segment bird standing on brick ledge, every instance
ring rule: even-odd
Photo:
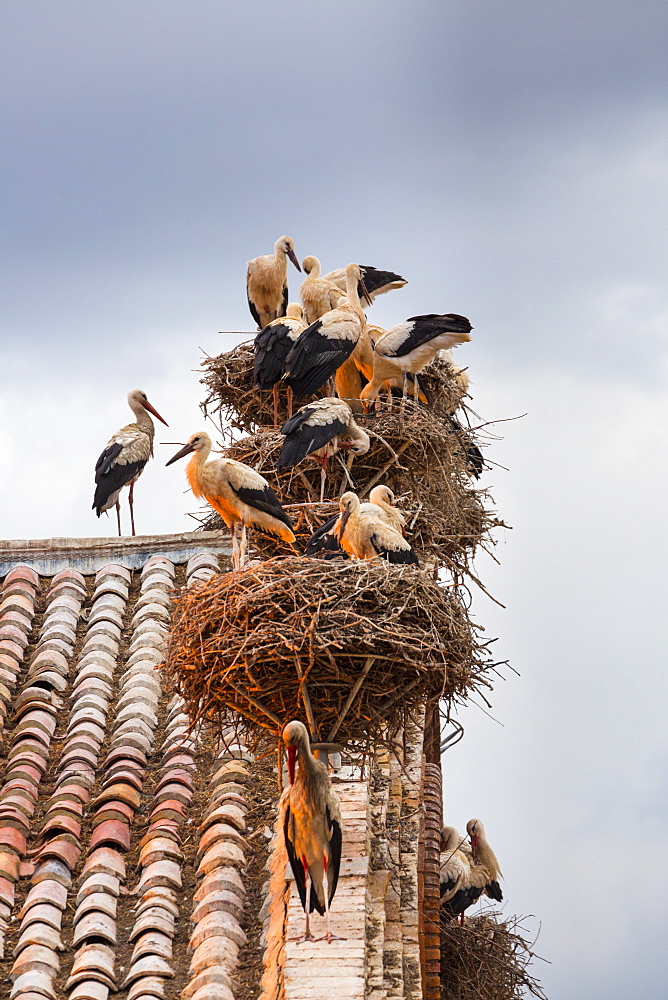
[[[323,940],[330,942],[338,937],[331,932],[329,909],[337,887],[341,856],[342,838],[341,817],[339,799],[332,787],[326,766],[311,754],[308,731],[300,721],[292,721],[285,726],[282,736],[287,749],[290,784],[281,797],[280,819],[284,834],[286,848],[306,917],[305,932],[299,941],[313,941],[309,925],[309,914],[315,910],[322,915],[326,915],[327,929]],[[300,765],[295,776],[296,758]]]
[[[96,486],[92,508],[96,511],[98,517],[115,505],[117,510],[118,534],[122,534],[121,527],[119,495],[124,486],[129,485],[129,500],[132,536],[136,535],[133,508],[133,489],[147,462],[153,455],[154,424],[148,414],[151,413],[168,427],[166,422],[149,402],[145,392],[133,389],[128,395],[128,403],[136,418],[136,422],[128,424],[114,434],[99,457],[95,467],[95,480]]]
[[[207,432],[200,432],[191,436],[186,445],[165,464],[169,465],[190,453],[194,453],[187,466],[186,472],[193,494],[204,499],[218,512],[229,528],[232,538],[233,565],[235,569],[241,569],[245,563],[247,534],[247,526],[257,527],[290,543],[296,541],[290,520],[269,484],[261,475],[247,465],[231,459],[221,458],[206,462],[213,444]],[[237,533],[241,527],[241,536],[239,541]]]
[[[247,269],[247,298],[250,311],[258,326],[258,330],[262,330],[272,321],[285,315],[288,303],[287,256],[300,272],[301,267],[295,253],[293,240],[288,236],[283,236],[276,241],[273,254],[260,256],[248,262]]]

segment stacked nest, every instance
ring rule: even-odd
[[[262,426],[273,426],[273,397],[271,391],[258,389],[254,382],[254,340],[248,340],[215,357],[207,357],[202,364],[203,376],[200,382],[206,387],[207,395],[202,407],[205,415],[217,415],[220,426],[250,433]],[[420,376],[421,384],[429,400],[429,411],[441,418],[453,414],[462,401],[465,390],[463,379],[457,378],[454,368],[445,361],[438,359]],[[279,427],[287,418],[285,386],[279,383]],[[322,389],[321,393],[294,401],[295,409],[326,393]]]
[[[467,917],[464,927],[453,921],[441,922],[441,1000],[520,1000],[528,993],[542,1000],[546,1000],[545,994],[536,978],[529,972],[529,966],[535,957],[530,944],[520,931],[518,920],[514,918],[504,921],[497,914],[486,913],[479,916]]]
[[[463,437],[453,427],[429,410],[421,408],[403,418],[396,407],[393,412],[358,421],[371,435],[371,448],[366,455],[356,457],[349,472],[344,464],[345,460],[337,455],[331,463],[326,490],[329,498],[337,498],[349,488],[365,499],[375,484],[382,483],[393,489],[399,507],[408,514],[409,539],[419,555],[428,556],[435,562],[455,567],[463,565],[481,542],[489,539],[490,530],[502,524],[494,515],[488,492],[472,487]],[[307,460],[295,468],[277,471],[276,463],[284,439],[278,431],[260,430],[233,443],[223,452],[226,456],[249,465],[267,478],[291,517],[307,509],[297,505],[314,504],[310,509],[315,513],[320,489],[319,465]],[[273,544],[254,535],[255,548],[264,557],[282,550]],[[205,529],[221,528],[223,522],[213,513],[202,523]],[[328,517],[337,510],[337,505],[328,505],[323,512]],[[310,521],[318,528],[324,518]]]
[[[243,571],[216,576],[200,586],[184,590],[176,600],[168,657],[168,672],[175,689],[184,697],[191,720],[224,718],[230,710],[244,716],[251,738],[271,732],[277,735],[291,718],[306,719],[315,741],[358,741],[363,745],[384,740],[386,733],[401,725],[426,698],[464,699],[473,690],[492,687],[488,675],[492,667],[456,592],[431,583],[419,569],[357,562],[326,563],[296,557],[272,559]]]

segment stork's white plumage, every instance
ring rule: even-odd
[[[408,564],[419,565],[416,554],[401,533],[389,525],[386,520],[370,513],[362,513],[359,498],[352,492],[346,492],[340,499],[340,515],[333,530],[334,535],[343,550],[353,558],[367,560],[380,556],[393,564]]]
[[[466,836],[462,836],[453,826],[443,826],[441,837],[440,874],[440,901],[442,906],[449,902],[463,887],[468,887],[471,867],[470,848]]]
[[[360,504],[360,517],[367,516],[384,521],[399,534],[403,535],[406,523],[406,519],[395,505],[395,496],[391,489],[382,483],[372,489],[369,495],[369,501]],[[331,558],[336,554],[342,555],[343,551],[334,535],[334,530],[340,515],[336,514],[315,531],[307,543],[305,554],[312,556],[322,552]]]
[[[224,457],[207,462],[213,444],[207,432],[200,432],[191,436],[186,445],[165,464],[169,465],[188,454],[194,453],[186,468],[186,473],[192,492],[196,497],[205,499],[220,515],[229,528],[232,538],[233,560],[235,569],[242,568],[245,560],[247,527],[255,527],[278,537],[287,542],[294,542],[295,538],[290,521],[269,484],[261,475],[247,465]],[[236,535],[240,528],[241,532],[240,542]]]
[[[440,350],[446,350],[470,340],[471,323],[465,317],[454,314],[427,314],[413,317],[390,329],[374,343],[374,358],[372,379],[362,390],[361,397],[367,406],[377,397],[384,382],[403,374],[405,396],[408,373],[416,375],[434,359]],[[418,392],[416,380],[414,384],[414,398]]]
[[[406,279],[393,272],[380,270],[371,266],[359,265],[363,282],[369,296],[372,302],[378,296],[392,290],[404,287],[407,283]],[[324,280],[339,287],[342,291],[346,290],[345,268],[339,268],[324,275]]]
[[[313,940],[309,926],[309,914],[315,910],[321,914],[326,914],[327,928],[325,939],[330,943],[334,938],[330,926],[329,908],[337,886],[341,858],[342,836],[341,815],[338,797],[334,791],[325,765],[312,756],[307,728],[300,721],[291,721],[283,729],[283,740],[287,748],[290,785],[283,792],[280,803],[280,819],[288,855],[306,917],[305,933],[301,940]],[[299,766],[295,776],[295,758]]]
[[[260,256],[248,262],[246,283],[249,308],[260,331],[274,320],[285,315],[288,302],[287,257],[301,271],[295,252],[293,239],[288,236],[283,236],[276,241],[273,254]]]
[[[148,401],[146,393],[141,390],[133,390],[127,395],[128,403],[136,418],[136,422],[128,424],[115,433],[96,462],[95,479],[96,487],[92,507],[98,515],[116,505],[119,537],[121,533],[121,527],[119,495],[124,486],[129,485],[129,500],[132,536],[136,534],[133,509],[133,489],[147,462],[153,455],[154,424],[148,414],[151,413],[168,427],[166,422]]]
[[[279,469],[293,467],[309,456],[319,461],[321,466],[321,489],[320,500],[323,501],[328,460],[341,450],[345,450],[351,455],[367,453],[370,446],[370,437],[355,421],[350,407],[344,400],[333,397],[325,397],[300,408],[294,416],[285,423],[281,431],[285,438],[277,463]]]
[[[362,280],[359,266],[351,263],[347,268],[347,295],[340,300],[336,308],[326,313],[304,331],[290,352],[286,361],[287,381],[298,398],[314,394],[320,390],[352,352],[360,336],[365,320],[358,293],[358,284]]]
[[[300,288],[300,295],[306,320],[308,324],[314,323],[326,313],[335,308],[345,293],[345,280],[342,288],[322,277],[320,260],[313,256],[306,256],[302,262],[302,267],[306,277]]]
[[[306,327],[300,303],[291,303],[287,306],[286,315],[273,321],[256,335],[254,346],[254,382],[261,389],[273,389],[274,427],[278,424],[278,384],[284,373],[286,359],[292,347]],[[292,416],[292,390],[288,385],[287,390],[288,417]]]

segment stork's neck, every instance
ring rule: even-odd
[[[197,496],[202,495],[205,475],[205,466],[212,447],[210,444],[206,444],[200,449],[195,451],[189,461],[186,467],[186,474],[193,493]]]
[[[498,878],[502,874],[496,857],[485,837],[479,837],[475,854],[476,864],[484,866],[489,872],[492,878]]]
[[[155,429],[153,420],[142,404],[134,401],[131,404],[132,410],[136,418],[136,422],[141,429],[153,439]]]
[[[346,270],[346,292],[350,305],[358,312],[362,313],[364,315],[358,292],[358,280],[352,268]]]

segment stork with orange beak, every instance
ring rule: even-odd
[[[330,927],[330,906],[337,887],[341,859],[342,839],[341,815],[339,799],[333,789],[325,764],[315,758],[311,752],[308,730],[301,722],[294,720],[285,726],[282,737],[287,748],[290,785],[283,792],[280,803],[280,817],[288,856],[298,889],[306,920],[304,936],[298,940],[313,940],[309,925],[309,914],[315,910],[322,915],[326,915],[327,928],[324,940],[330,942],[336,938]],[[299,768],[296,773],[295,765],[298,760]]]
[[[212,441],[206,432],[200,432],[192,435],[186,445],[165,464],[169,465],[189,454],[194,453],[187,466],[186,473],[192,492],[196,497],[205,499],[220,515],[229,529],[232,537],[233,568],[240,569],[245,565],[248,526],[259,528],[290,543],[296,541],[290,520],[267,481],[249,466],[231,459],[223,458],[207,461],[212,448]]]
[[[118,535],[122,535],[119,496],[124,486],[129,485],[129,501],[132,535],[136,535],[133,508],[133,489],[147,462],[153,455],[154,425],[149,412],[168,427],[167,423],[149,402],[146,393],[141,390],[133,390],[127,395],[128,403],[137,420],[125,426],[114,434],[99,457],[95,467],[95,493],[92,507],[98,516],[115,505],[118,519]]]
[[[259,256],[247,263],[247,298],[250,311],[258,326],[258,330],[262,330],[272,321],[285,315],[288,303],[287,257],[300,272],[300,265],[295,253],[294,243],[291,237],[283,236],[276,241],[273,254]]]
[[[502,901],[503,895],[498,880],[502,875],[495,855],[486,839],[484,828],[480,820],[472,819],[467,824],[467,832],[471,840],[471,859],[467,855],[466,846],[454,839],[458,832],[450,827],[443,827],[442,849],[453,850],[462,855],[469,866],[468,871],[462,870],[461,876],[444,891],[443,883],[444,863],[442,854],[441,865],[441,909],[447,916],[458,918],[463,925],[465,911],[484,894],[495,901]]]
[[[332,533],[344,551],[354,559],[370,560],[379,556],[395,565],[406,564],[419,565],[419,561],[409,542],[385,520],[378,516],[362,513],[360,500],[354,492],[345,492],[340,499],[340,514],[334,527]]]

